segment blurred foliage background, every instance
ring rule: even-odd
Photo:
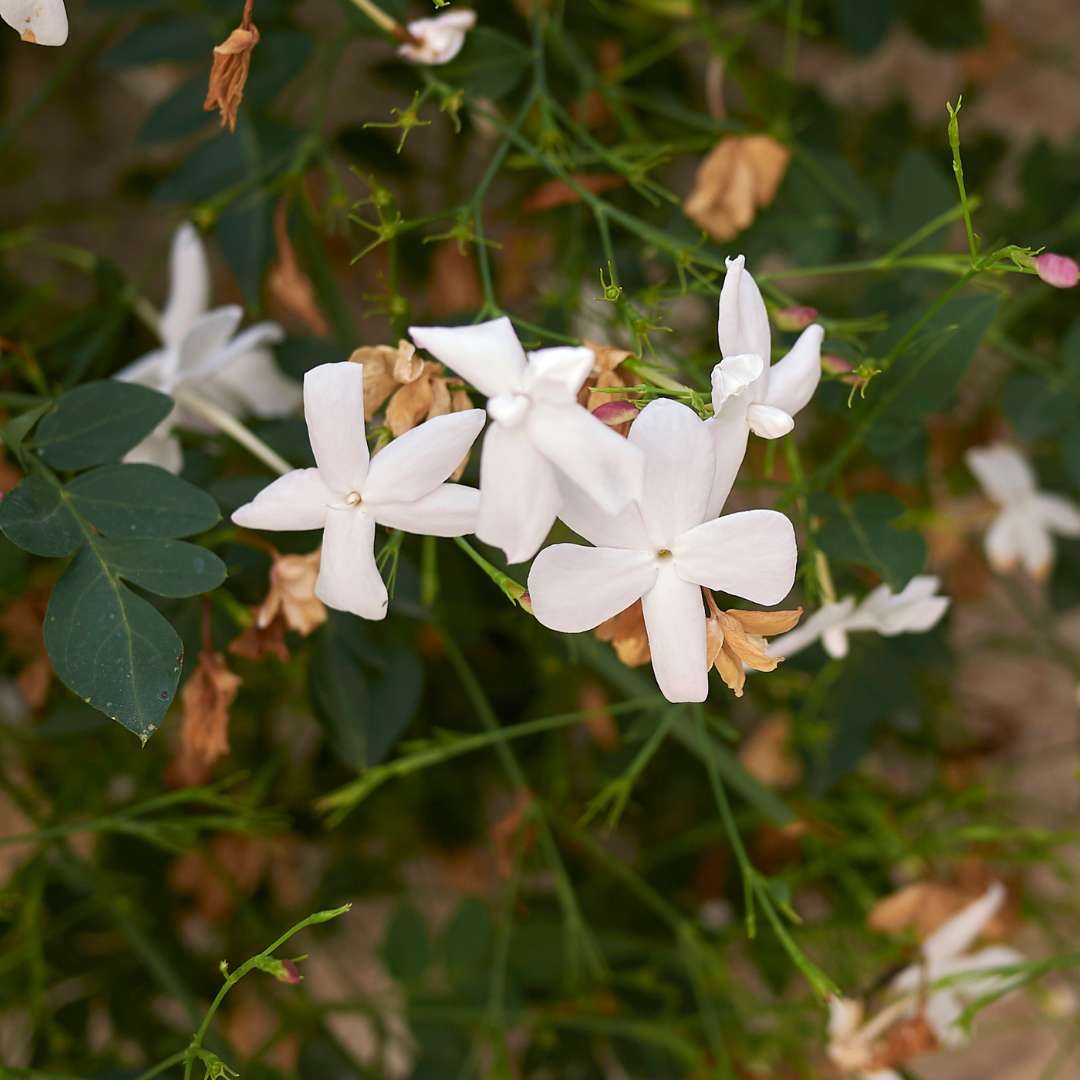
[[[1076,294],[1019,274],[979,278],[902,355],[922,373],[882,408],[882,374],[861,393],[829,377],[785,448],[754,440],[730,509],[783,502],[802,532],[801,602],[811,610],[823,599],[813,548],[827,555],[840,596],[934,572],[954,602],[947,620],[925,635],[856,636],[843,662],[813,646],[735,698],[717,681],[705,710],[706,742],[690,711],[659,705],[649,669],[624,667],[608,644],[544,631],[454,542],[404,538],[388,621],[373,625],[339,613],[261,661],[229,651],[267,594],[272,554],[227,521],[271,476],[227,437],[185,433],[183,477],[213,497],[225,518],[198,541],[218,554],[230,576],[208,598],[150,599],[181,636],[187,657],[219,650],[242,682],[229,711],[228,753],[197,776],[182,768],[179,702],[147,746],[52,679],[40,628],[58,566],[0,538],[0,843],[0,1061],[15,1076],[136,1078],[184,1049],[221,984],[220,960],[234,968],[312,911],[353,903],[348,915],[302,932],[299,987],[252,973],[225,999],[205,1044],[242,1077],[601,1078],[837,1076],[824,1054],[826,1012],[799,955],[852,997],[871,995],[914,954],[917,932],[868,928],[876,903],[909,882],[936,881],[972,898],[995,876],[1010,885],[1007,936],[1033,958],[1069,956],[1075,939],[1076,689],[1080,676],[1080,541],[1065,541],[1047,583],[989,572],[979,545],[977,492],[962,451],[1003,437],[1024,446],[1045,489],[1076,497],[1080,482],[1080,312]],[[478,25],[451,64],[421,69],[395,58],[392,42],[347,0],[255,0],[256,46],[235,134],[202,108],[213,48],[241,21],[240,0],[74,0],[69,43],[54,51],[0,36],[0,395],[6,408],[109,376],[157,345],[144,307],[165,297],[168,241],[181,219],[194,222],[212,250],[215,299],[286,327],[276,360],[291,378],[364,345],[395,344],[407,325],[513,314],[526,342],[611,341],[702,390],[717,358],[713,316],[724,256],[744,253],[773,308],[810,303],[822,314],[828,352],[855,367],[887,356],[915,317],[953,285],[964,241],[944,108],[961,93],[965,181],[988,250],[1010,242],[1080,256],[1080,10],[1068,0],[769,0],[740,4],[677,0],[478,1]],[[987,1012],[970,1047],[902,1065],[923,1077],[1073,1077],[1080,1042],[1067,969]],[[763,131],[792,153],[776,195],[730,240],[708,238],[682,211],[702,158],[724,137]],[[250,423],[257,435],[294,466],[314,462],[299,417]],[[739,843],[780,914],[789,949],[761,913],[750,938]],[[384,761],[404,761],[357,799],[323,802]],[[457,738],[552,717],[522,737],[462,748]],[[289,258],[313,287],[314,308],[273,282]],[[433,15],[424,0],[385,2],[398,20]],[[272,535],[280,554],[308,553],[314,535]],[[807,499],[789,483],[834,460]],[[728,822],[713,799],[716,774],[732,798]],[[20,478],[9,454],[0,488]]]

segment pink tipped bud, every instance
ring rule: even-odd
[[[781,331],[801,331],[815,322],[818,317],[818,311],[812,307],[806,306],[794,306],[777,311],[774,316],[774,322]]]
[[[824,371],[830,374],[842,376],[840,381],[848,385],[859,386],[863,384],[864,380],[854,373],[855,369],[850,363],[833,354],[821,354],[821,364]]]
[[[634,403],[626,400],[612,400],[601,405],[593,411],[592,415],[609,426],[615,426],[635,420],[638,414],[638,409]]]
[[[1033,262],[1038,275],[1046,283],[1056,288],[1071,288],[1076,286],[1080,280],[1080,267],[1075,260],[1069,257],[1052,253],[1044,253],[1034,258]]]
[[[521,608],[530,614],[534,614],[530,594],[526,591],[519,597],[517,601]]]
[[[289,984],[294,985],[298,984],[303,979],[295,963],[290,960],[283,960],[281,964],[282,970],[282,974],[277,976],[280,980]]]

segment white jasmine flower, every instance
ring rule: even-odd
[[[1017,977],[998,974],[977,974],[1022,963],[1025,957],[1014,949],[1000,945],[989,946],[971,954],[967,951],[996,913],[1007,895],[1001,882],[993,882],[983,896],[956,914],[923,943],[919,962],[901,971],[887,988],[892,1002],[865,1024],[863,1003],[842,998],[830,999],[828,1056],[841,1072],[868,1080],[901,1080],[893,1065],[904,1065],[913,1058],[963,1044],[966,1035],[957,1022],[967,1004],[984,995],[1005,990]],[[962,974],[977,976],[935,988],[936,982]]]
[[[485,435],[480,464],[481,509],[475,533],[481,540],[503,548],[510,563],[524,562],[535,554],[555,521],[563,501],[559,481],[560,474],[572,481],[607,514],[616,514],[641,492],[644,468],[641,451],[577,403],[577,393],[592,369],[595,354],[587,347],[556,347],[525,353],[508,318],[455,328],[410,327],[411,338],[485,395],[492,424]]]
[[[429,18],[417,20],[407,24],[408,31],[419,43],[406,42],[398,47],[398,55],[404,59],[414,63],[434,65],[444,64],[452,60],[462,49],[467,31],[473,28],[476,22],[476,13],[471,10],[454,10]]]
[[[68,38],[68,22],[64,0],[0,0],[0,18],[19,33],[24,41],[46,46],[62,46]]]
[[[476,409],[436,417],[400,436],[369,460],[363,417],[363,366],[349,361],[319,366],[306,373],[304,384],[305,417],[317,467],[295,470],[276,480],[231,516],[235,523],[247,528],[273,530],[325,530],[315,595],[328,606],[374,620],[385,618],[389,596],[373,556],[376,524],[434,536],[457,536],[473,531],[480,500],[479,491],[447,482],[484,425],[484,411]]]
[[[821,372],[820,350],[825,331],[817,324],[806,327],[787,356],[771,366],[771,336],[767,311],[753,277],[744,268],[744,256],[726,259],[727,271],[719,303],[718,338],[723,359],[712,371],[714,417],[707,422],[717,449],[717,475],[709,506],[711,516],[717,514],[727,498],[744,455],[749,432],[771,440],[788,433],[794,426],[793,416],[808,403],[818,384]]]
[[[950,603],[950,598],[936,595],[941,579],[930,575],[918,575],[897,595],[887,585],[882,583],[857,604],[854,597],[849,595],[837,602],[826,604],[795,629],[770,641],[765,651],[772,657],[789,657],[806,648],[819,639],[830,657],[841,660],[849,651],[848,632],[868,630],[890,637],[905,633],[921,633],[929,630],[942,618]]]
[[[216,430],[204,418],[183,405],[184,392],[192,392],[236,417],[251,413],[263,419],[292,414],[302,398],[299,385],[282,374],[267,344],[283,339],[283,329],[274,322],[260,322],[234,337],[244,314],[240,307],[232,305],[210,310],[210,271],[205,249],[194,227],[185,221],[175,232],[170,253],[170,291],[157,328],[164,347],[152,351],[113,376],[118,380],[136,383],[173,396],[178,406],[156,430],[125,457],[125,461],[155,463],[177,474],[182,466],[182,450],[173,429],[178,426],[207,431]]]
[[[1054,563],[1056,551],[1052,535],[1080,536],[1080,511],[1072,501],[1060,495],[1042,492],[1037,489],[1035,474],[1027,461],[1015,447],[1000,443],[987,447],[970,448],[965,454],[965,462],[978,481],[988,499],[1002,508],[985,535],[985,549],[988,560],[997,571],[1006,572],[1014,570],[1019,562],[1032,577],[1039,580],[1047,577]]]
[[[708,693],[708,661],[702,587],[719,590],[765,605],[779,604],[793,585],[797,554],[793,527],[785,515],[769,510],[750,510],[711,520],[707,506],[716,469],[714,444],[704,423],[686,406],[663,398],[650,403],[633,423],[627,440],[645,454],[644,490],[640,499],[616,516],[608,516],[579,494],[568,489],[560,517],[596,547],[562,544],[547,548],[536,557],[528,580],[534,616],[551,629],[573,633],[591,629],[641,600],[654,672],[662,692],[671,701],[703,701]]]

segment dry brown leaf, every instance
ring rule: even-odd
[[[35,827],[33,821],[26,816],[8,794],[0,791],[0,838],[6,839],[17,836],[32,833]],[[0,888],[5,887],[13,875],[37,850],[38,845],[32,840],[16,844],[6,843],[0,847]]]
[[[483,304],[483,293],[474,257],[461,251],[457,241],[449,238],[437,247],[432,262],[432,281],[429,294],[431,315],[437,317],[475,311]]]
[[[738,757],[745,769],[765,785],[780,789],[790,787],[798,781],[802,772],[801,762],[789,750],[790,724],[786,717],[778,716],[764,722],[741,744]]]
[[[719,609],[711,593],[705,590],[710,613],[706,620],[707,662],[710,667],[715,666],[725,683],[738,697],[742,697],[745,680],[744,664],[760,671],[773,671],[782,659],[771,657],[764,651],[766,634],[782,633],[796,625],[802,613],[802,608],[792,611],[767,612],[732,609],[725,612]]]
[[[195,668],[184,687],[181,696],[184,710],[179,751],[173,766],[173,776],[183,787],[205,782],[212,764],[229,750],[228,736],[229,710],[243,680],[227,668],[224,656],[220,653],[201,651]]]
[[[611,642],[620,660],[629,667],[640,666],[650,661],[651,655],[641,602],[639,599],[631,606],[612,618],[600,624],[594,632],[598,640]]]
[[[490,826],[489,835],[495,853],[497,871],[501,877],[508,878],[513,871],[514,857],[514,838],[522,824],[526,813],[534,797],[530,788],[522,788],[516,794],[511,808],[500,818]],[[531,828],[526,838],[526,847],[531,846],[535,838]]]
[[[363,386],[365,420],[370,421],[400,382],[394,374],[399,364],[410,365],[416,349],[409,341],[401,340],[396,348],[383,345],[362,347],[354,350],[348,361],[363,365]]]
[[[535,212],[580,202],[582,197],[579,191],[561,179],[553,179],[544,183],[523,200],[523,209],[530,212]],[[625,177],[617,174],[595,174],[573,173],[570,178],[579,186],[594,195],[599,195],[613,188],[624,185],[626,181]]]
[[[935,1029],[927,1019],[921,1015],[902,1020],[892,1025],[875,1047],[867,1068],[867,1072],[874,1072],[910,1062],[914,1058],[938,1053],[942,1047]]]
[[[606,709],[610,701],[607,692],[599,683],[591,681],[585,683],[579,692],[578,707],[581,711],[598,710],[592,712],[585,721],[585,726],[593,740],[604,750],[613,750],[618,747],[620,740],[619,730],[612,716]]]
[[[274,551],[270,579],[270,589],[265,600],[254,611],[257,627],[267,629],[279,615],[283,617],[287,628],[298,632],[305,637],[327,620],[327,609],[314,593],[320,567],[321,547],[306,555],[281,555]]]
[[[697,173],[694,187],[684,205],[684,211],[691,220],[717,240],[729,241],[752,223],[758,209],[768,206],[773,200],[790,162],[790,152],[780,143],[767,134],[744,136],[726,135],[702,161]]]
[[[285,663],[290,659],[290,653],[284,638],[287,627],[284,616],[278,613],[267,626],[263,627],[255,621],[228,645],[228,653],[258,662],[263,662],[268,654],[274,654],[280,662]]]
[[[231,832],[218,832],[211,841],[207,855],[193,852],[177,857],[169,867],[168,880],[172,889],[179,894],[192,896],[197,910],[210,922],[220,924],[228,920],[235,909],[235,892],[251,895],[263,879],[270,864],[271,850],[265,841]]]
[[[37,711],[45,703],[54,673],[43,639],[43,624],[48,604],[49,589],[35,588],[12,601],[0,614],[0,632],[4,633],[10,651],[26,658],[26,662],[17,676],[17,682],[31,707]]]
[[[426,417],[433,404],[434,396],[430,378],[421,378],[400,386],[390,399],[386,408],[386,424],[395,438],[412,429]],[[437,369],[439,365],[431,365]]]
[[[208,94],[204,103],[205,112],[220,108],[223,128],[227,123],[231,132],[235,131],[237,114],[250,66],[252,51],[261,36],[252,21],[253,0],[246,0],[240,27],[233,31],[225,42],[213,49],[213,65],[209,80]]]
[[[960,58],[961,70],[967,81],[976,85],[982,85],[991,81],[1001,72],[1018,60],[1021,54],[1012,30],[1004,21],[991,18],[986,21],[987,41],[986,46],[964,53]]]
[[[278,251],[278,257],[268,276],[268,287],[272,296],[287,310],[299,318],[318,336],[326,336],[330,330],[319,308],[314,288],[309,278],[303,273],[288,235],[288,204],[286,199],[281,199],[275,213],[275,233]]]

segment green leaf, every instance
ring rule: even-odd
[[[1013,373],[1007,384],[1003,401],[1004,411],[1017,436],[1022,439],[1050,438],[1075,425],[1080,404],[1074,393],[1053,385],[1040,375],[1027,372]]]
[[[264,33],[260,39],[258,48],[253,51],[249,75],[244,88],[244,96],[254,104],[269,105],[277,96],[302,70],[310,57],[314,44],[313,37],[298,30],[273,30]]]
[[[26,436],[42,416],[53,407],[53,401],[47,401],[42,404],[29,409],[8,421],[0,430],[0,440],[7,449],[21,461],[22,455],[22,444]]]
[[[263,274],[276,252],[273,227],[274,202],[271,198],[247,196],[230,204],[218,217],[216,235],[221,254],[237,282],[246,302],[254,307],[259,303]]]
[[[919,150],[908,150],[895,175],[890,196],[888,218],[891,237],[896,242],[903,240],[932,220],[950,209],[957,201],[957,190],[926,152]],[[947,235],[947,229],[943,228],[909,251],[921,251],[941,246]]]
[[[135,140],[136,145],[150,145],[192,135],[215,121],[215,116],[203,109],[207,91],[208,75],[205,71],[185,82],[155,106],[139,130]]]
[[[223,583],[227,574],[225,564],[214,553],[199,545],[180,540],[134,539],[117,540],[101,538],[94,541],[93,546],[115,575],[158,595],[169,597],[186,597],[210,591]]]
[[[883,39],[888,30],[894,14],[894,6],[890,0],[839,0],[839,19],[844,42],[856,55],[865,56],[873,52]]]
[[[517,39],[491,27],[481,25],[468,34],[464,47],[454,60],[439,67],[439,77],[453,86],[460,86],[470,93],[479,97],[499,98],[512,91],[532,63],[531,51]]]
[[[6,536],[20,547],[38,556],[61,557],[72,554],[83,541],[84,535],[77,519],[64,499],[60,489],[42,477],[30,476],[25,478],[0,501],[0,527]]]
[[[162,21],[143,23],[132,29],[122,41],[102,56],[98,66],[102,71],[113,71],[162,61],[187,62],[203,60],[210,56],[217,42],[211,32],[208,18],[204,15],[185,15]]]
[[[966,50],[986,43],[986,33],[982,21],[979,0],[902,0],[899,6],[904,13],[911,28],[928,44],[937,49]]]
[[[60,680],[73,692],[145,740],[158,728],[173,699],[183,662],[183,645],[175,630],[149,603],[115,579],[91,544],[85,545],[53,588],[43,628],[45,644]]]
[[[487,905],[476,899],[470,898],[463,901],[454,915],[444,934],[442,945],[444,963],[449,979],[456,984],[485,971],[489,963],[493,936],[491,918]]]
[[[66,487],[75,509],[104,536],[119,538],[178,538],[202,532],[213,527],[221,518],[217,505],[211,496],[197,487],[157,466],[146,464],[119,464],[103,466],[77,476]]]
[[[118,459],[149,435],[172,411],[174,402],[168,396],[138,385],[103,379],[77,387],[56,400],[56,408],[39,422],[33,448],[50,465],[57,469],[78,470]]]
[[[870,568],[897,593],[924,567],[927,555],[927,545],[922,536],[915,532],[893,528],[889,523],[904,514],[904,505],[893,495],[878,492],[862,496],[849,505],[840,505],[830,497],[818,495],[810,499],[813,512],[829,519],[827,524],[817,532],[817,542],[825,554],[840,561],[860,563]]]
[[[411,983],[419,979],[432,961],[427,925],[423,918],[415,908],[405,902],[397,907],[389,924],[380,950],[382,958],[391,975],[400,982]]]

